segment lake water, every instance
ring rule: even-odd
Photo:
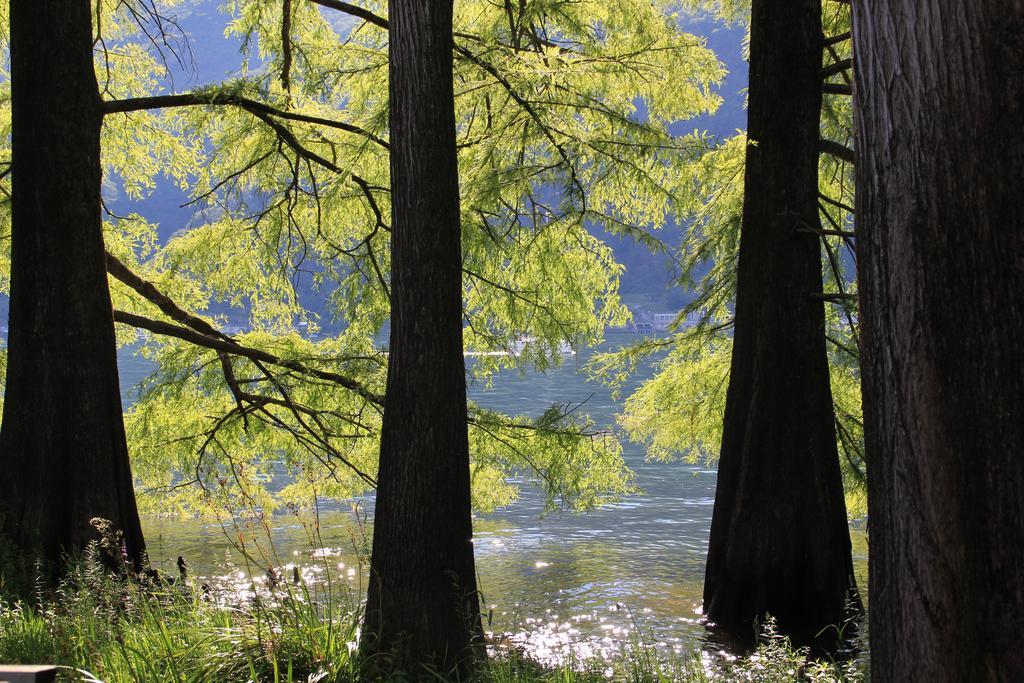
[[[575,656],[608,656],[637,636],[662,648],[687,651],[705,645],[705,630],[700,621],[702,584],[715,485],[715,470],[682,462],[646,462],[642,448],[626,442],[624,456],[642,491],[617,503],[585,514],[554,514],[541,519],[542,498],[529,490],[514,505],[475,519],[475,551],[489,632],[507,635],[543,661],[557,661],[571,651]],[[264,566],[269,562],[291,577],[291,565],[297,565],[307,581],[322,583],[329,577],[334,587],[350,587],[354,596],[365,583],[365,566],[359,561],[365,533],[352,512],[353,503],[323,505],[314,526],[312,515],[280,515],[270,519],[267,530],[193,520],[143,520],[153,562],[172,573],[177,555],[185,555],[195,575],[205,577],[211,584],[245,592],[266,582],[264,570],[246,562],[238,547],[239,531],[245,539],[245,550]],[[495,378],[492,388],[470,387],[471,396],[485,406],[514,414],[537,414],[554,403],[586,401],[584,409],[600,424],[611,426],[621,406],[603,386],[587,381],[578,369],[589,355],[585,352],[546,374],[507,372]],[[125,356],[120,363],[124,393],[149,370],[145,363]],[[854,550],[859,586],[866,588],[866,543],[862,533],[854,532]],[[637,339],[630,332],[611,332],[602,348],[616,348]],[[355,502],[373,521],[371,498]],[[623,396],[646,377],[640,372]]]

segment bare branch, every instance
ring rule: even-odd
[[[290,94],[292,55],[291,32],[291,24],[292,4],[291,0],[283,0],[281,30],[282,52],[281,82],[283,89]]]
[[[857,299],[857,295],[850,293],[812,293],[810,296],[812,299],[835,303]]]
[[[819,192],[819,198],[823,201],[854,215],[856,213],[854,208],[840,201],[834,199],[824,194]]]
[[[802,228],[798,228],[794,231],[798,233],[803,233],[832,236],[837,236],[847,238],[856,238],[856,234],[852,231],[824,229]]]
[[[849,58],[838,61],[824,68],[820,73],[821,79],[826,79],[830,77],[841,73],[853,67],[853,60]]]
[[[824,41],[824,46],[830,46],[835,45],[850,39],[852,35],[850,31],[847,31],[840,34],[826,38]]]
[[[839,84],[827,82],[823,84],[823,93],[828,94],[843,95],[852,96],[852,86],[848,84]]]
[[[855,151],[839,143],[823,138],[819,140],[819,152],[829,154],[849,163],[856,164]]]

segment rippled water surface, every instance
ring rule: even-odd
[[[646,462],[641,448],[627,442],[624,455],[642,491],[613,505],[584,514],[554,514],[541,519],[542,498],[529,490],[513,505],[475,520],[475,550],[489,631],[504,635],[546,661],[557,660],[569,651],[581,657],[609,655],[633,637],[667,648],[692,650],[703,643],[704,629],[699,620],[703,574],[715,485],[715,470],[681,462],[668,463]],[[197,576],[209,577],[211,583],[243,592],[266,583],[265,570],[247,561],[238,544],[241,530],[246,553],[263,567],[271,563],[289,578],[295,564],[307,580],[323,582],[329,574],[334,588],[363,586],[365,578],[359,557],[372,521],[372,500],[355,501],[371,521],[361,526],[349,503],[324,506],[315,525],[312,516],[279,515],[269,520],[269,543],[265,530],[206,523],[198,520],[143,520],[152,559],[170,572],[178,555],[185,556]],[[544,374],[509,372],[496,378],[492,388],[470,387],[471,396],[485,406],[515,414],[537,414],[554,403],[586,401],[584,409],[600,424],[611,426],[621,405],[603,387],[586,381],[578,369],[586,355],[568,357],[564,366]],[[122,381],[126,391],[148,371],[144,363],[128,358],[122,358]],[[853,534],[859,585],[866,586],[866,547],[862,534]],[[612,333],[603,348],[615,348],[636,339],[631,333]]]

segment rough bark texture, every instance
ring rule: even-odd
[[[105,270],[100,203],[101,181],[100,150],[101,108],[93,64],[90,7],[88,0],[59,3],[13,0],[10,6],[13,132],[12,266],[8,369],[0,444],[0,505],[4,530],[18,545],[57,566],[62,552],[76,552],[97,535],[89,523],[91,517],[105,517],[124,533],[129,556],[137,560],[144,550],[123,426],[112,312]]]
[[[871,674],[876,681],[943,680],[1024,681],[1024,365],[1024,240],[1020,203],[1024,148],[1024,2],[988,0],[858,0],[854,5],[858,124],[858,257],[862,320],[864,405],[869,467]]]
[[[813,295],[822,291],[821,254],[817,236],[796,229],[818,227],[818,156],[822,44],[820,0],[796,0],[784,3],[755,0],[752,5],[749,98],[744,207],[739,256],[734,345],[704,591],[704,613],[721,631],[748,640],[755,634],[754,622],[771,613],[783,631],[799,642],[835,643],[835,631],[814,639],[822,628],[842,623],[854,583],[850,542],[836,442],[825,345],[823,303]]]
[[[363,653],[372,667],[403,671],[416,678],[428,676],[428,668],[466,678],[482,650],[482,633],[473,557],[465,375],[463,355],[460,224],[452,68],[452,1],[393,0],[390,4],[390,127],[392,195],[392,303],[390,353],[374,524],[371,571],[364,627]]]

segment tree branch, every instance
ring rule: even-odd
[[[556,140],[550,128],[543,120],[535,108],[522,96],[515,89],[510,81],[506,78],[491,64],[485,61],[466,48],[456,45],[455,51],[493,77],[522,109],[534,120],[541,132],[556,150],[568,169],[573,188],[579,192],[584,212],[586,211],[586,193],[581,182],[578,177],[575,166],[564,146]]]
[[[292,4],[291,0],[283,0],[281,31],[282,51],[281,82],[283,89],[290,94],[291,78],[292,52],[291,37],[291,22]]]
[[[850,31],[848,31],[829,37],[825,39],[823,44],[825,47],[835,45],[850,39],[852,35]]]
[[[859,359],[859,354],[853,349],[826,333],[825,338],[828,341],[838,348],[843,351],[856,360]]]
[[[823,201],[847,212],[854,215],[856,213],[854,208],[840,201],[834,199],[824,194],[819,192],[819,198]]]
[[[346,2],[342,2],[338,0],[309,0],[314,4],[336,10],[362,19],[368,23],[375,25],[389,31],[389,24],[388,20],[368,10]]]
[[[832,236],[837,236],[847,238],[855,238],[856,236],[854,232],[841,230],[819,229],[805,228],[798,228],[794,231],[798,233],[803,233]]]
[[[829,154],[849,163],[856,164],[856,158],[854,150],[847,147],[839,143],[823,138],[819,140],[819,152]]]
[[[383,397],[371,391],[358,381],[351,378],[309,367],[296,360],[284,359],[265,351],[244,346],[236,342],[210,336],[189,328],[123,311],[114,310],[114,321],[146,330],[158,335],[174,337],[193,344],[216,351],[246,358],[255,362],[262,362],[291,370],[336,384],[357,394],[375,405],[383,406]]]
[[[840,302],[858,299],[856,294],[848,293],[813,293],[809,296],[813,299],[828,302]]]
[[[843,95],[852,96],[852,86],[848,84],[839,84],[827,82],[823,84],[823,93],[828,94]]]
[[[853,66],[853,60],[849,58],[837,61],[821,70],[820,75],[823,80],[835,75],[843,72],[849,69]]]
[[[129,287],[149,302],[154,304],[168,317],[202,334],[217,338],[234,343],[232,338],[221,333],[206,321],[183,310],[172,300],[160,291],[156,286],[137,275],[115,256],[108,251],[105,253],[107,272],[116,279]]]
[[[389,20],[364,8],[338,0],[308,0],[313,4],[338,11],[361,19],[368,23],[388,31],[390,31]],[[469,40],[484,45],[485,41],[478,36],[463,32],[453,31],[453,37]],[[560,51],[565,51],[564,47],[552,41],[544,39],[534,34],[533,38],[542,46],[556,49]],[[502,46],[520,52],[521,48],[507,45]]]
[[[218,92],[208,93],[186,93],[174,95],[164,95],[103,101],[103,110],[105,114],[120,113],[166,108],[192,106],[214,106],[223,105],[236,106],[249,112],[265,121],[270,117],[319,125],[349,132],[363,137],[386,149],[390,149],[389,143],[373,133],[358,126],[330,119],[277,109],[264,103],[236,95]]]

